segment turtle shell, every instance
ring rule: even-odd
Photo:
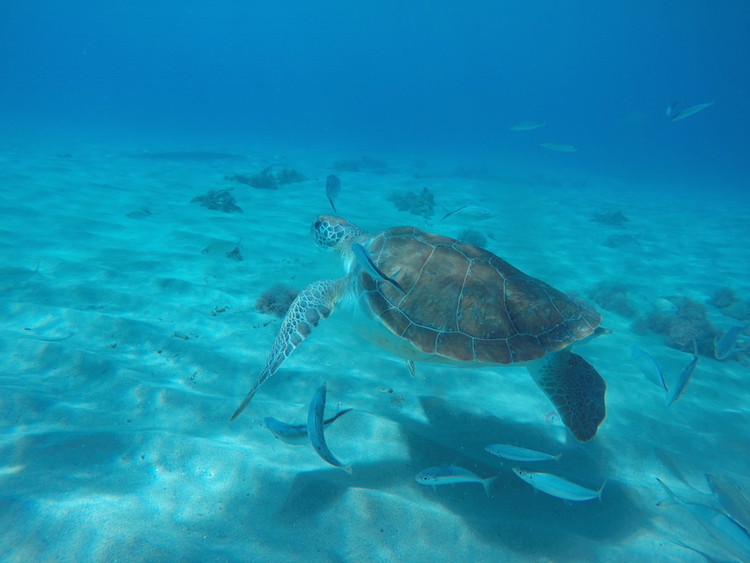
[[[420,351],[459,361],[504,364],[531,361],[563,348],[590,335],[601,322],[601,314],[583,307],[562,292],[543,282],[525,274],[491,252],[450,238],[422,231],[413,227],[395,227],[373,236],[368,249],[373,260],[385,275],[394,278],[407,294],[400,293],[390,282],[374,279],[363,269],[358,275],[357,283],[366,304],[379,319],[396,335],[403,338]]]

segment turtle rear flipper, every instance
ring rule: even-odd
[[[591,440],[596,434],[598,428],[605,417],[605,399],[606,383],[593,366],[580,356],[566,349],[553,353],[549,353],[541,359],[530,364],[528,370],[534,380],[556,407],[564,423],[578,441],[583,442]]]
[[[335,303],[339,298],[346,285],[346,279],[315,281],[300,292],[290,306],[280,328],[266,362],[259,376],[246,396],[231,416],[230,421],[238,417],[250,402],[261,385],[277,371],[281,365],[311,333],[318,325],[320,320],[326,318],[332,313]]]

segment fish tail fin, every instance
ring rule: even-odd
[[[719,360],[725,359],[718,356],[719,353],[717,347],[719,342],[721,338],[721,334],[717,334],[714,339],[713,344],[714,342],[714,357]]]
[[[391,278],[386,278],[386,282],[387,281],[395,288],[401,293],[404,295],[407,293],[400,284],[393,279]]]
[[[347,408],[337,412],[334,418],[336,419],[353,410],[353,408]]]
[[[390,277],[386,278],[393,286],[403,294],[406,294],[406,292],[403,288],[395,279],[395,278],[400,272],[402,268],[400,268],[394,272]]]
[[[605,479],[600,488],[597,491],[596,490],[598,499],[601,503],[601,496],[604,489],[608,482],[608,479]]]
[[[664,375],[660,368],[659,369],[659,375],[662,387],[667,395],[669,394],[669,388],[664,377]]]
[[[487,498],[491,498],[490,489],[491,487],[494,482],[498,479],[499,475],[497,475],[486,479],[483,479],[481,482],[483,486]]]
[[[655,506],[668,506],[674,504],[682,504],[679,498],[661,479],[657,478],[658,482],[667,495],[668,498],[658,502]]]

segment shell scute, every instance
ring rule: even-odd
[[[399,309],[395,308],[390,308],[382,313],[379,318],[388,326],[393,333],[399,336],[403,335],[403,334],[412,323],[406,314]]]
[[[404,332],[402,336],[411,342],[416,348],[422,352],[432,354],[436,352],[438,338],[441,333],[438,331],[423,327],[420,327],[412,323]]]
[[[506,300],[506,308],[513,324],[519,334],[538,334],[546,332],[566,321],[557,308],[551,304],[548,294],[546,284],[526,275],[507,278],[505,286]]]
[[[440,332],[437,341],[437,353],[443,356],[449,357],[457,360],[469,362],[475,360],[473,345],[473,339],[465,334],[456,332]]]
[[[537,337],[529,334],[519,334],[507,339],[508,345],[511,352],[511,357],[513,362],[528,361],[543,357],[547,351],[541,345]]]
[[[474,344],[476,359],[477,362],[504,364],[509,364],[513,361],[507,339],[475,339]]]
[[[402,295],[392,284],[371,278],[365,271],[359,274],[358,281],[364,302],[392,333],[406,340],[417,350],[458,361],[506,364],[535,360],[550,352],[557,351],[591,334],[601,321],[599,313],[584,308],[564,293],[541,281],[527,275],[487,250],[411,227],[397,227],[372,236],[369,242],[369,253],[384,274],[395,279],[407,293]]]
[[[458,325],[460,330],[477,338],[491,339],[506,338],[515,333],[505,302],[505,279],[498,271],[482,261],[473,261],[469,269],[458,306]]]

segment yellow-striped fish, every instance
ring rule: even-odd
[[[520,478],[536,489],[553,496],[563,499],[573,501],[587,501],[596,498],[600,499],[604,484],[597,490],[590,490],[553,474],[526,471],[520,468],[513,468],[514,473]]]
[[[316,392],[311,402],[308,413],[307,432],[313,447],[320,457],[327,463],[331,465],[342,469],[351,475],[352,469],[351,464],[345,465],[336,458],[331,452],[326,443],[324,432],[324,416],[326,397],[326,384],[324,383]]]
[[[562,454],[553,455],[524,448],[510,445],[500,444],[492,444],[485,447],[486,451],[492,454],[509,460],[525,462],[544,461],[555,461],[559,459]]]
[[[415,480],[422,485],[442,485],[464,483],[481,483],[483,486],[488,497],[490,485],[498,478],[496,476],[484,479],[466,469],[456,466],[450,465],[430,468],[423,471],[416,475]]]

